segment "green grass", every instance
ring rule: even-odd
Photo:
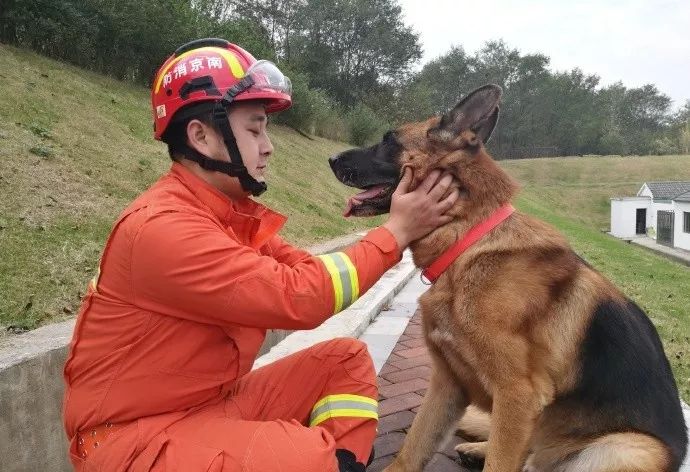
[[[21,50],[0,44],[0,71],[4,87],[0,99],[0,332],[23,330],[75,315],[83,291],[94,273],[104,241],[119,211],[170,167],[164,146],[152,140],[148,90],[116,81]],[[501,164],[524,186],[517,203],[520,208],[555,225],[569,237],[575,249],[611,279],[646,310],[658,328],[684,398],[690,401],[690,291],[687,286],[690,269],[601,233],[609,226],[609,197],[633,195],[645,180],[690,180],[690,156],[622,157],[542,159],[505,162]],[[349,146],[319,138],[308,140],[287,128],[270,127],[276,150],[269,172],[269,191],[261,201],[290,216],[282,235],[298,245],[308,245],[379,224],[381,219],[345,219],[340,216],[350,190],[338,183],[332,175],[325,158]]]
[[[690,402],[690,268],[605,234],[602,230],[609,227],[609,197],[634,195],[645,180],[690,180],[690,156],[647,156],[628,158],[615,157],[548,159],[504,162],[500,164],[524,186],[517,202],[518,208],[552,224],[566,235],[575,250],[617,285],[627,295],[646,311],[659,331],[682,397]]]

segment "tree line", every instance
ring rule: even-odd
[[[121,79],[148,85],[156,69],[177,46],[200,37],[222,37],[241,45],[258,57],[274,60],[293,80],[295,106],[277,119],[299,130],[360,145],[378,138],[383,131],[404,121],[421,119],[446,110],[471,89],[489,82],[503,86],[502,116],[490,146],[497,158],[510,158],[594,154],[669,154],[690,152],[690,100],[678,111],[672,112],[671,99],[651,84],[629,89],[619,82],[602,88],[599,77],[576,69],[559,73],[549,69],[549,58],[542,54],[523,54],[501,41],[492,41],[472,55],[459,46],[419,68],[422,52],[419,36],[403,20],[402,11],[396,0],[145,0],[0,0],[0,41],[22,47]]]

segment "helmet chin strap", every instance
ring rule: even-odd
[[[258,196],[267,190],[267,186],[265,182],[258,181],[251,176],[245,166],[234,135],[230,126],[227,111],[221,100],[214,105],[212,112],[212,117],[215,127],[220,130],[230,157],[231,162],[223,161],[212,159],[189,146],[186,146],[184,157],[199,164],[203,169],[220,172],[230,176],[238,178],[243,189],[254,196]]]

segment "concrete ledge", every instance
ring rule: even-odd
[[[3,472],[46,471],[72,471],[67,456],[67,445],[62,425],[61,410],[64,387],[62,371],[75,324],[73,320],[48,325],[20,335],[5,336],[0,339],[0,455],[2,462],[0,468]],[[366,233],[356,233],[307,248],[313,254],[334,252],[359,240]],[[266,352],[291,333],[283,330],[270,330],[261,351]]]
[[[369,325],[359,339],[367,344],[369,352],[373,360],[377,375],[386,363],[393,349],[406,328],[410,320],[418,309],[418,298],[430,287],[420,282],[419,271],[415,271],[411,279],[405,284],[400,293],[396,295],[386,310],[381,311],[372,324]]]
[[[7,338],[0,349],[0,455],[3,459],[2,470],[10,472],[46,470],[55,471],[66,471],[71,469],[66,453],[67,447],[61,419],[63,388],[62,370],[74,324],[73,320],[36,329],[28,333]]]

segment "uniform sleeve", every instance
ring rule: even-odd
[[[307,251],[292,245],[283,240],[280,236],[276,235],[268,242],[271,249],[272,255],[278,262],[291,266],[304,261],[312,257],[312,254]]]
[[[264,328],[291,329],[310,329],[319,325],[335,312],[344,308],[371,287],[376,280],[400,259],[400,252],[392,235],[383,228],[374,229],[361,241],[338,253],[313,257],[303,253],[290,264],[280,261],[275,257],[261,255],[251,248],[237,242],[211,221],[197,215],[172,212],[152,216],[142,225],[132,243],[131,276],[135,304],[143,309],[186,319],[213,324],[235,324]]]

